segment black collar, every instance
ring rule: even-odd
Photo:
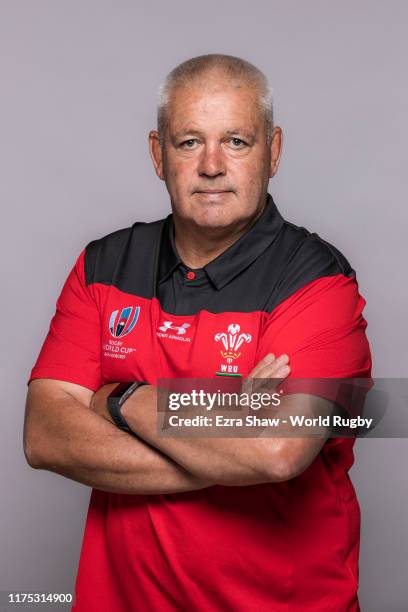
[[[272,196],[268,194],[266,205],[261,215],[253,225],[233,244],[203,268],[218,291],[227,284],[237,275],[255,261],[276,237],[284,221],[273,200]],[[166,219],[162,236],[158,279],[160,283],[165,281],[182,262],[176,248],[174,238],[174,225],[171,213]]]

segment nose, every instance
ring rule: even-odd
[[[200,158],[198,168],[198,172],[200,176],[214,178],[221,175],[225,175],[226,171],[226,167],[224,155],[221,147],[215,145],[211,146],[205,146],[203,148]]]

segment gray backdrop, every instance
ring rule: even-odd
[[[357,271],[360,289],[367,302],[366,315],[376,377],[406,377],[408,357],[406,323],[407,310],[407,119],[408,97],[406,73],[408,8],[405,2],[244,1],[160,2],[73,0],[0,1],[0,149],[2,224],[2,362],[0,574],[2,590],[72,592],[90,489],[51,473],[32,470],[26,465],[22,450],[22,428],[27,378],[47,331],[62,284],[81,249],[90,240],[138,220],[150,220],[164,216],[170,207],[164,185],[156,178],[147,151],[147,132],[154,124],[157,87],[168,71],[178,62],[200,53],[223,52],[243,56],[265,70],[274,88],[276,121],[284,130],[284,152],[279,172],[269,187],[284,217],[317,233],[341,249]],[[408,510],[408,490],[406,478],[407,440],[357,440],[356,463],[351,472],[362,508],[361,577],[360,597],[363,612],[408,610],[406,517]]]

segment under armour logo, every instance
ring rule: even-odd
[[[166,333],[169,329],[177,331],[177,335],[184,335],[189,327],[192,326],[188,323],[184,323],[180,326],[174,326],[172,325],[173,321],[164,321],[162,325],[158,329]]]

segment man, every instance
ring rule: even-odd
[[[317,235],[284,220],[267,190],[269,179],[278,171],[283,131],[273,124],[271,95],[265,76],[254,66],[236,57],[213,54],[190,59],[171,71],[160,94],[157,131],[149,132],[150,150],[156,173],[166,184],[173,212],[166,219],[150,223],[138,223],[91,242],[81,253],[64,286],[45,343],[30,376],[23,447],[31,466],[51,470],[93,487],[77,577],[75,611],[184,610],[358,611],[359,506],[348,473],[353,461],[353,439],[320,437],[274,438],[167,437],[156,431],[158,379],[195,378],[211,379],[224,374],[240,375],[243,379],[370,377],[371,360],[362,313],[366,301],[359,295],[354,271],[341,253]],[[332,411],[333,404],[329,396],[294,394],[282,399],[282,411],[294,408],[305,397],[312,401],[312,410]],[[109,411],[107,398],[120,382],[145,381],[119,406]],[[238,334],[244,334],[236,351]]]

